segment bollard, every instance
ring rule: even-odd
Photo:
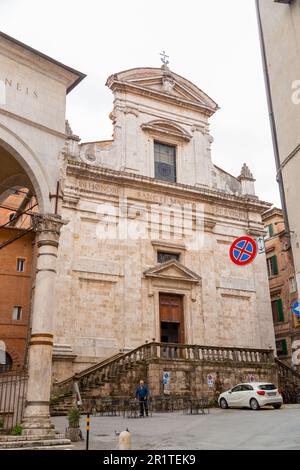
[[[89,439],[90,423],[90,415],[91,414],[87,413],[86,424],[86,450],[89,450]]]
[[[127,428],[126,431],[122,431],[119,435],[118,449],[123,450],[130,450],[131,448],[131,434]]]

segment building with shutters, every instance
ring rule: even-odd
[[[267,265],[269,280],[271,303],[276,342],[277,356],[289,366],[293,365],[292,357],[300,338],[300,318],[293,313],[292,307],[298,296],[294,265],[289,243],[289,238],[285,228],[282,210],[277,208],[273,208],[262,215],[267,234],[265,241],[266,251]]]
[[[285,219],[286,229],[290,236],[290,243],[292,248],[298,291],[300,290],[300,227],[299,204],[300,152],[300,139],[299,135],[300,119],[300,0],[256,0],[259,30],[269,112],[278,182],[281,195],[281,201]]]

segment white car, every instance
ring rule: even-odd
[[[250,383],[245,383],[239,384],[227,391],[219,395],[218,402],[219,406],[223,409],[231,407],[238,407],[240,408],[247,407],[253,410],[257,410],[261,407],[268,405],[278,409],[282,406],[283,399],[276,386],[272,383],[258,382],[254,382]]]

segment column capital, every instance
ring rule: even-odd
[[[33,217],[33,224],[35,229],[37,233],[47,232],[51,232],[53,234],[57,234],[59,237],[62,226],[68,223],[68,221],[64,219],[59,215],[53,214],[34,214]]]

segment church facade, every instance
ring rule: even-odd
[[[25,410],[22,422],[23,435],[56,437],[49,413],[50,392],[53,379],[59,381],[100,361],[127,351],[155,340],[163,350],[177,351],[176,345],[166,349],[166,343],[205,346],[275,349],[266,263],[264,255],[257,255],[251,264],[240,268],[229,260],[229,247],[236,238],[243,235],[256,237],[264,233],[261,214],[271,206],[255,196],[253,176],[245,163],[238,178],[212,164],[211,154],[212,138],[209,131],[209,121],[218,108],[217,104],[195,85],[170,70],[165,63],[161,68],[138,68],[111,75],[106,83],[115,97],[111,117],[113,124],[113,139],[108,141],[81,143],[66,121],[66,96],[86,76],[0,31],[0,203],[8,218],[1,230],[0,263],[5,259],[5,250],[29,232],[32,236],[35,251],[27,254],[33,263],[28,305],[21,298],[1,304],[0,321],[29,322],[28,345],[25,356],[28,374]],[[16,367],[12,346],[5,337],[0,337],[0,359],[10,356],[12,370]],[[19,279],[25,274],[18,270],[18,259],[26,257],[12,252],[12,269]],[[19,200],[17,209],[6,205],[12,194]],[[156,372],[152,381],[157,388],[160,381]],[[26,230],[18,230],[23,226],[22,217],[26,218]],[[10,284],[8,289],[14,293],[19,288]]]
[[[239,176],[235,177],[214,165],[211,158],[212,137],[209,131],[209,120],[219,106],[194,84],[173,72],[165,64],[160,68],[137,68],[109,76],[106,84],[112,91],[114,98],[113,112],[109,115],[113,122],[113,140],[82,144],[67,125],[67,139],[64,151],[62,217],[69,222],[61,230],[55,297],[53,369],[54,380],[60,380],[120,351],[125,352],[150,341],[252,348],[275,348],[265,257],[259,254],[249,266],[237,266],[229,259],[229,248],[234,239],[244,235],[256,237],[265,233],[260,215],[271,205],[259,200],[255,194],[253,177],[245,163]]]

